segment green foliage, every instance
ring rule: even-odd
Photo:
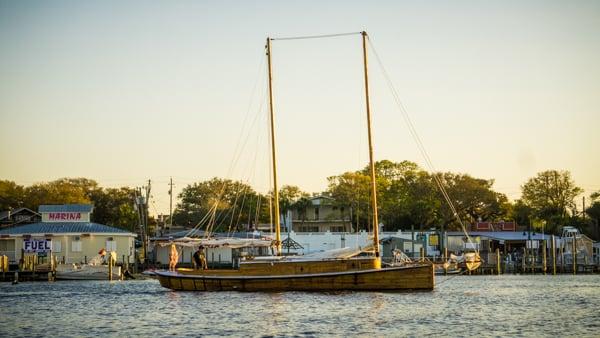
[[[138,214],[134,207],[133,201],[135,194],[134,189],[126,187],[120,188],[112,188],[98,189],[90,191],[90,198],[93,202],[94,206],[94,211],[92,215],[93,222],[119,227],[134,232],[137,230],[138,220]]]
[[[307,195],[303,195],[295,201],[292,205],[292,208],[296,209],[302,223],[303,224],[306,219],[307,215],[308,208],[312,205],[312,203],[308,197]]]
[[[129,188],[101,188],[96,181],[85,178],[62,178],[51,182],[38,183],[27,187],[19,186],[9,181],[0,181],[0,210],[6,210],[23,206],[37,212],[39,205],[50,204],[94,204],[94,209],[92,216],[92,221],[134,231],[137,223],[137,214],[133,207],[133,190]]]
[[[95,181],[83,178],[64,178],[45,183],[38,183],[25,188],[25,206],[36,211],[39,205],[48,204],[88,204],[92,203],[90,196],[91,191],[98,189],[98,185]]]
[[[355,229],[366,229],[366,224],[369,224],[370,182],[369,176],[359,172],[347,172],[341,175],[328,177],[329,185],[328,191],[337,204],[341,206],[350,206],[353,214],[353,222],[355,225]]]
[[[533,209],[522,201],[521,199],[515,201],[514,205],[513,205],[509,214],[509,219],[514,220],[517,224],[524,225],[528,225],[530,221],[533,216]]]
[[[6,180],[0,180],[0,211],[9,210],[25,206],[24,193],[24,187],[16,184],[15,182]]]
[[[463,222],[469,223],[473,223],[479,220],[494,220],[503,218],[507,215],[508,207],[508,199],[504,194],[498,193],[492,190],[494,180],[489,180],[474,178],[466,174],[443,173],[438,176],[452,201],[457,212]],[[447,203],[442,203],[440,213],[442,223],[452,229],[460,230],[459,225]],[[440,198],[444,197],[439,192]]]
[[[378,201],[379,221],[385,224],[385,230],[407,229],[413,226],[421,229],[442,226],[452,229],[460,228],[453,213],[441,194],[433,175],[421,169],[417,164],[407,161],[396,163],[386,160],[375,163],[375,167]],[[493,180],[477,179],[465,174],[442,173],[437,176],[447,191],[460,216],[463,221],[471,222],[479,219],[492,220],[505,217],[510,209],[510,204],[506,196],[492,190]],[[352,218],[355,224],[370,224],[370,170],[368,166],[359,172],[349,172],[329,178],[329,191],[339,204],[350,205],[357,215]]]
[[[186,186],[179,195],[180,200],[173,214],[174,223],[189,226],[195,226],[201,222],[212,225],[212,231],[232,231],[250,228],[258,222],[265,222],[269,219],[268,198],[256,193],[250,186],[239,181],[234,181],[226,179],[214,178],[210,180]]]
[[[300,187],[289,185],[284,185],[279,191],[279,211],[282,216],[286,215],[288,211],[292,209],[299,198],[304,197],[308,197],[308,193],[301,191]],[[284,217],[284,227],[287,228],[287,219],[288,218]]]
[[[530,178],[522,187],[522,199],[524,203],[532,209],[533,216],[538,219],[545,220],[549,231],[556,233],[560,231],[563,226],[568,224],[568,210],[574,208],[574,198],[581,193],[582,189],[576,186],[572,179],[569,171],[548,170],[543,172],[538,173],[536,177]]]

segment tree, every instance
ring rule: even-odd
[[[96,189],[90,191],[90,198],[94,206],[94,210],[92,216],[92,220],[98,223],[105,224],[121,228],[126,229],[132,232],[136,232],[139,221],[137,212],[134,208],[133,203],[135,193],[134,189],[125,187],[115,188]]]
[[[522,200],[518,198],[512,206],[511,210],[509,214],[509,218],[513,220],[520,225],[529,225],[533,217],[533,209]]]
[[[181,200],[174,211],[174,223],[191,226],[195,226],[200,223],[206,224],[208,230],[219,231],[231,231],[239,229],[245,221],[249,230],[254,223],[264,221],[269,218],[268,212],[261,203],[269,202],[267,198],[258,194],[248,185],[244,183],[227,179],[213,178],[213,179],[186,186],[178,196]]]
[[[493,220],[506,217],[508,210],[508,199],[504,194],[498,193],[492,190],[494,180],[489,180],[474,178],[466,174],[442,173],[437,176],[440,180],[452,202],[456,211],[463,222],[472,223],[482,220]],[[442,203],[440,216],[443,224],[451,229],[460,229],[454,213],[446,202]],[[439,196],[440,200],[444,199],[440,191]]]
[[[286,214],[287,215],[288,211],[292,209],[295,203],[299,198],[309,196],[306,192],[301,191],[300,187],[289,185],[284,185],[279,191],[279,207],[280,215],[283,216],[284,224],[285,229],[288,227]]]
[[[593,229],[593,235],[595,239],[599,239],[600,237],[600,191],[591,194],[590,197],[591,201],[591,205],[587,208],[586,207],[585,213],[590,217],[591,221],[590,228]]]
[[[15,183],[16,182],[5,180],[0,180],[0,211],[10,210],[24,206],[25,203],[24,198],[24,187]]]
[[[306,219],[308,208],[313,205],[312,204],[311,200],[309,199],[307,195],[302,195],[299,199],[295,201],[292,207],[297,210],[298,214],[299,218],[300,216],[301,224],[303,225]]]
[[[406,229],[416,225],[420,229],[441,226],[460,229],[453,212],[446,202],[436,182],[437,177],[446,190],[461,219],[465,221],[475,221],[479,219],[492,220],[505,217],[509,213],[510,205],[506,196],[492,190],[494,181],[476,178],[463,174],[446,173],[430,174],[419,167],[416,163],[405,161],[397,163],[384,160],[375,163],[379,218],[388,230]],[[359,172],[347,173],[329,178],[329,192],[340,202],[349,204],[364,217],[357,219],[369,221],[370,191],[370,170],[368,166]]]
[[[97,182],[82,178],[71,179],[69,178],[64,178],[45,183],[39,183],[25,188],[24,194],[25,198],[24,206],[36,211],[40,205],[49,204],[90,204],[91,202],[89,195],[92,190],[98,188]]]
[[[522,201],[531,208],[533,212],[533,216],[541,220],[545,220],[548,230],[558,234],[561,227],[567,224],[568,209],[573,208],[575,197],[581,193],[582,189],[576,186],[569,171],[548,170],[543,172],[538,173],[536,177],[530,178],[522,187]]]
[[[355,229],[360,230],[360,224],[369,224],[370,196],[370,178],[365,174],[358,172],[347,172],[337,176],[328,177],[329,184],[328,191],[335,200],[338,205],[345,205],[351,207],[354,219]]]

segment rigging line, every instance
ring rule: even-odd
[[[328,38],[339,37],[343,36],[356,35],[363,33],[361,32],[349,32],[347,33],[327,34],[321,35],[299,36],[292,37],[274,38],[270,38],[271,41],[276,41],[295,40],[313,39]]]
[[[260,74],[264,73],[263,70],[265,63],[264,58],[261,58],[261,62],[259,67],[259,71],[256,82],[255,82],[251,99],[244,119],[243,126],[234,151],[234,155],[227,172],[227,177],[229,177],[240,158],[242,151],[245,147],[248,140],[250,131],[245,128],[251,109],[252,102],[256,92],[256,89],[262,77]],[[216,218],[217,206],[224,193],[226,182],[224,182],[219,193],[216,198],[214,206],[207,214],[213,213],[206,228],[206,235],[210,234],[215,225],[214,222]],[[264,103],[264,97],[266,97],[266,93],[263,93],[263,100],[260,100],[260,105],[258,108],[257,113],[262,111],[262,106]],[[251,130],[257,120],[258,114],[254,118],[249,128]],[[196,229],[202,223],[198,223],[190,232]],[[241,142],[246,131],[248,134],[243,142]]]
[[[246,184],[249,186],[252,179],[254,178],[255,174],[258,153],[259,152],[255,150],[253,160],[248,163],[247,171],[250,172],[248,176],[245,180],[239,181]],[[237,230],[239,225],[247,195],[252,193],[245,187],[242,192],[242,200],[240,208],[239,206],[238,216],[235,225]],[[233,211],[231,211],[231,215],[228,233],[231,233],[231,229],[233,224],[233,220],[236,219],[235,214],[235,208],[237,205],[239,197],[239,191],[236,191],[236,197],[234,203]],[[257,139],[256,143],[257,149],[259,144],[261,133],[257,133]]]
[[[261,205],[261,198],[262,198],[261,194],[258,194],[257,203],[255,209],[255,223],[257,226],[258,227],[259,218]]]
[[[442,194],[449,206],[454,216],[459,223],[469,242],[473,243],[473,242],[466,230],[466,228],[447,192],[438,176],[434,166],[412,122],[408,113],[399,97],[391,79],[384,66],[374,46],[371,38],[367,36],[368,41],[379,65],[394,99],[408,127],[410,133],[426,163],[432,172],[432,175]]]
[[[195,226],[186,233],[184,237],[187,237],[191,235],[194,231],[199,230],[200,230],[201,226],[207,221],[209,216],[211,213],[212,206],[210,210],[205,213],[203,217],[197,222]]]
[[[436,286],[438,286],[438,287],[443,284],[453,279],[466,273],[469,270],[465,270],[451,276],[448,276],[443,280],[439,282],[436,281]]]

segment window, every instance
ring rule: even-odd
[[[319,220],[319,207],[315,207],[314,212],[314,220]]]
[[[71,246],[71,251],[74,252],[80,252],[82,251],[82,247],[81,243],[80,238],[79,236],[75,236],[72,241]]]
[[[109,251],[117,251],[117,245],[116,241],[111,238],[109,238],[106,242],[106,250]]]
[[[55,241],[53,238],[52,243],[52,251],[56,253],[58,253],[62,251],[62,245],[61,241],[57,239]]]
[[[0,252],[16,251],[15,250],[15,241],[13,240],[0,240]]]

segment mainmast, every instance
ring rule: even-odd
[[[281,244],[280,225],[279,202],[279,196],[277,180],[276,153],[275,139],[273,98],[272,87],[272,76],[271,53],[271,39],[267,37],[266,46],[266,50],[268,65],[268,83],[269,97],[270,119],[271,138],[272,158],[273,180],[274,216],[275,222],[276,238],[275,242],[277,255],[281,255]]]
[[[366,45],[367,33],[363,31],[361,32],[362,38],[364,69],[365,94],[366,102],[369,149],[370,172],[371,182],[371,204],[373,215],[372,221],[373,227],[373,243],[376,257],[380,257],[379,244],[379,227],[377,207],[376,181],[375,176],[375,165],[373,151],[373,147],[371,125],[371,114],[370,109],[369,88],[367,62],[367,52]]]

